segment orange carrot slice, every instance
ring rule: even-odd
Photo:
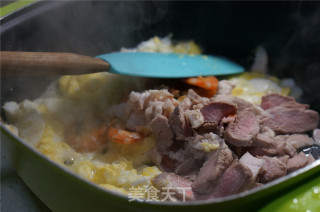
[[[191,85],[192,85],[206,89],[211,90],[216,90],[218,85],[219,80],[215,77],[214,76],[202,77],[201,76],[194,78],[190,78],[186,79],[186,82]]]
[[[139,141],[143,139],[143,136],[140,134],[136,132],[131,132],[124,130],[111,127],[108,130],[108,139],[114,142],[124,144],[131,144]]]
[[[191,85],[201,88],[202,89],[198,92],[201,94],[208,97],[212,97],[216,92],[218,87],[219,80],[216,77],[212,76],[204,77],[198,76],[200,77],[193,78],[189,78],[185,80],[185,82]]]

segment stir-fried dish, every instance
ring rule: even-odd
[[[56,162],[85,178],[107,189],[122,193],[128,196],[129,200],[170,201],[188,201],[219,198],[238,193],[263,185],[306,166],[320,157],[311,151],[320,145],[319,114],[307,105],[299,103],[294,97],[298,98],[301,92],[291,79],[281,80],[258,72],[248,72],[236,76],[220,78],[212,76],[181,79],[151,83],[146,79],[134,79],[128,77],[102,73],[79,76],[64,76],[52,84],[42,96],[34,101],[26,100],[20,103],[6,102],[3,107],[6,113],[7,127],[38,150]],[[200,48],[192,42],[173,44],[169,38],[160,39],[156,37],[142,44],[137,49],[125,51],[156,51],[192,53],[200,53]]]

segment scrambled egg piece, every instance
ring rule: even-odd
[[[141,43],[135,48],[132,49],[122,48],[121,51],[126,52],[157,52],[170,53],[191,54],[191,55],[196,54],[201,54],[202,52],[201,48],[193,41],[192,40],[183,42],[180,42],[176,44],[172,41],[170,34],[169,36],[162,38],[160,38],[156,36],[148,40]]]
[[[237,85],[232,91],[232,95],[245,99],[245,100],[257,105],[261,103],[261,97],[265,95],[273,93],[277,93],[288,96],[288,95],[292,95],[292,91],[297,91],[298,88],[294,84],[286,84],[281,81],[277,78],[273,76],[269,76],[261,73],[253,72],[246,72],[235,77],[230,78],[230,81]],[[297,98],[301,95],[301,93],[294,96]]]
[[[210,152],[219,148],[219,144],[215,144],[206,142],[201,142],[201,146],[204,151],[206,152]]]

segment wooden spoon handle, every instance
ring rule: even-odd
[[[6,76],[29,75],[73,75],[93,73],[107,71],[110,65],[106,62],[98,58],[92,57],[69,53],[62,53],[40,52],[25,52],[5,51],[1,51],[1,75]]]

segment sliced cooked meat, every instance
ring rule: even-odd
[[[313,132],[313,138],[316,144],[320,144],[320,129],[314,129]]]
[[[121,120],[121,121],[126,122],[128,118],[127,107],[127,103],[120,103],[122,104],[115,105],[110,108],[109,112],[108,112],[110,116],[112,116],[116,117]]]
[[[147,120],[150,121],[155,117],[159,115],[163,115],[167,117],[174,109],[178,103],[178,101],[174,99],[172,94],[167,91],[168,90],[162,89],[164,90],[148,90],[142,93],[136,92],[131,92],[129,96],[129,98],[127,102],[127,110],[129,114],[133,112],[133,111],[137,111],[141,110],[145,111],[145,115]]]
[[[290,157],[288,155],[285,155],[277,157],[282,163],[287,164],[288,160]]]
[[[226,148],[222,150],[220,150],[220,149],[210,153],[207,160],[205,161],[198,174],[192,185],[193,190],[199,194],[203,195],[204,194],[208,194],[212,193],[215,182],[231,164],[233,160],[232,152],[227,148]]]
[[[196,175],[199,171],[204,162],[212,152],[219,150],[223,145],[223,140],[218,136],[212,133],[208,133],[210,134],[198,135],[193,138],[189,138],[189,140],[186,144],[185,151],[183,152],[184,156],[184,160],[178,159],[181,163],[177,166],[174,172],[183,176],[189,179],[193,179],[194,180]]]
[[[286,175],[287,173],[287,167],[285,164],[275,157],[272,157],[265,156],[261,157],[265,162],[262,168],[261,173],[259,176],[259,182],[263,183],[267,183],[281,177]]]
[[[230,95],[220,94],[222,95],[216,95],[211,99],[213,103],[214,102],[223,102],[231,104],[236,105],[237,109],[237,111],[241,111],[245,110],[250,109],[257,115],[260,115],[263,111],[261,108],[254,105],[249,102],[244,100],[244,99]]]
[[[290,173],[303,167],[307,165],[308,163],[308,157],[302,152],[300,152],[300,153],[289,159],[288,159],[287,163],[287,167],[288,173]]]
[[[263,126],[269,127],[277,133],[282,134],[303,133],[315,129],[318,125],[319,119],[319,115],[316,111],[310,110],[305,110],[283,107],[279,106],[268,110],[263,114],[260,120],[260,124]]]
[[[191,156],[195,158],[196,159],[205,159],[208,154],[209,153],[216,150],[222,148],[220,147],[225,147],[225,145],[222,139],[217,135],[212,133],[202,135],[198,135],[190,139],[187,144],[185,152],[185,155],[189,157]]]
[[[282,134],[286,134],[301,133],[312,130],[318,126],[319,120],[319,115],[316,111],[310,110],[308,105],[297,103],[294,98],[280,95],[281,94],[271,94],[263,97],[262,100],[261,106],[265,111],[260,121],[261,125],[269,127],[277,133]]]
[[[202,97],[196,93],[193,89],[189,89],[187,94],[187,98],[189,98],[191,100],[192,104],[193,105],[202,104],[204,105],[210,102],[209,98],[203,97]]]
[[[192,104],[190,99],[186,97],[174,110],[171,114],[169,120],[170,125],[171,125],[175,135],[176,139],[180,140],[184,140],[186,136],[187,137],[192,135],[192,132],[191,127],[188,121],[185,116],[185,111],[189,110]]]
[[[291,136],[290,134],[286,140],[287,143],[289,143],[296,149],[303,148],[301,147],[312,145],[314,144],[314,140],[306,134],[292,134]]]
[[[209,198],[217,198],[224,197],[230,195],[239,193],[251,187],[254,183],[254,181],[252,173],[250,169],[246,166],[241,163],[234,161],[226,170],[223,174],[219,179],[215,186],[213,191]]]
[[[168,120],[165,116],[159,115],[150,122],[150,124],[154,137],[156,140],[156,149],[160,152],[165,152],[170,145],[172,145],[173,141],[172,142],[173,137],[173,134],[168,122]]]
[[[310,164],[313,163],[316,159],[312,156],[314,155],[310,154],[306,157],[308,158],[308,163],[306,164]]]
[[[266,95],[262,97],[261,102],[261,108],[264,108],[262,109],[267,110],[278,106],[285,105],[286,107],[290,107],[300,109],[298,108],[305,109],[309,108],[309,106],[304,104],[297,103],[293,97],[285,96],[275,93],[272,94]]]
[[[273,147],[271,148],[254,147],[250,147],[249,149],[248,147],[248,152],[252,155],[256,157],[259,156],[276,156],[277,154],[277,149]]]
[[[235,105],[227,103],[221,102],[213,102],[203,106],[200,110],[201,113],[203,118],[204,118],[204,122],[201,126],[196,129],[198,133],[202,134],[205,133],[213,132],[220,135],[224,132],[224,128],[226,124],[233,122],[234,118],[229,116],[235,116],[237,110],[235,106]],[[232,119],[227,119],[230,117]]]
[[[248,167],[251,171],[253,175],[253,180],[254,182],[259,173],[265,162],[263,159],[261,159],[254,157],[248,152],[247,152],[240,158],[239,162]]]
[[[224,139],[229,143],[230,143],[235,146],[251,146],[252,142],[255,137],[259,132],[260,129],[258,120],[253,110],[249,109],[247,109],[240,112],[236,114],[235,122],[228,125],[224,134]]]
[[[294,134],[290,135],[279,135],[275,137],[274,145],[277,151],[278,155],[289,155],[292,157],[296,154],[297,150],[305,146],[309,146],[314,144],[314,143],[313,139],[306,134]]]
[[[232,89],[236,86],[233,83],[227,80],[221,80],[220,82],[219,80],[218,87],[216,95],[231,95]]]
[[[126,123],[125,127],[133,131],[137,131],[137,128],[142,127],[147,125],[147,122],[144,111],[140,110],[141,111],[132,112],[129,118]]]
[[[167,173],[165,172],[160,174],[154,178],[152,180],[153,185],[159,190],[160,190],[161,198],[162,200],[173,201],[187,201],[194,200],[194,196],[191,188],[191,184],[192,182],[184,178],[173,173]]]
[[[290,155],[288,156],[293,157],[296,153],[296,148],[290,143],[286,142],[286,140],[288,137],[288,135],[279,135],[275,137],[274,146],[276,150],[277,154],[277,155],[281,156],[286,155]]]
[[[204,118],[202,114],[199,109],[195,109],[197,110],[187,110],[185,113],[186,118],[188,119],[190,124],[192,128],[197,128],[203,125],[204,123]]]
[[[272,148],[274,145],[274,138],[275,140],[274,136],[269,136],[265,134],[259,133],[256,137],[252,145],[252,146],[264,148]]]
[[[232,116],[236,114],[237,108],[232,104],[221,102],[213,102],[203,106],[200,111],[202,114],[204,118],[204,122],[215,123],[213,124],[218,125],[224,116],[225,117]]]
[[[203,159],[196,159],[193,157],[189,157],[176,167],[174,171],[177,175],[183,176],[185,178],[190,180],[194,180],[201,167],[203,163]]]
[[[161,161],[159,165],[158,165],[160,169],[161,170],[167,172],[173,172],[177,166],[179,162],[177,160],[170,157],[168,156],[170,155],[165,154],[161,156]]]

